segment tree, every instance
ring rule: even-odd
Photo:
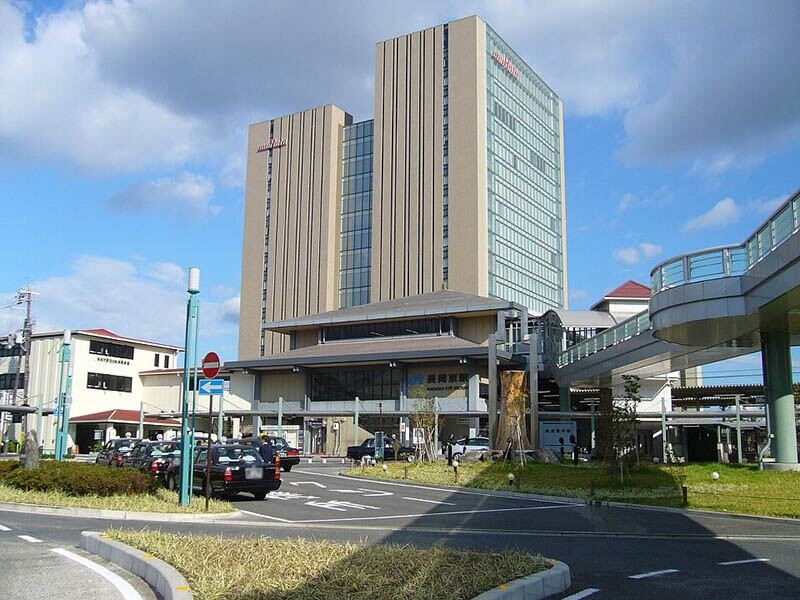
[[[436,404],[436,399],[427,397],[427,392],[424,385],[419,384],[409,388],[409,394],[417,398],[414,407],[414,411],[410,413],[409,417],[410,423],[412,428],[422,428],[424,432],[424,444],[422,449],[417,454],[417,459],[421,461],[424,460],[434,461],[436,456],[435,450],[437,440],[435,439],[436,423],[438,416],[438,412]]]
[[[620,483],[624,480],[625,467],[637,463],[639,459],[636,433],[637,413],[637,408],[641,398],[639,394],[641,387],[639,377],[634,375],[623,375],[624,387],[624,393],[623,397],[614,401],[611,411],[610,419],[611,446],[605,460],[610,461],[613,472],[619,472]]]

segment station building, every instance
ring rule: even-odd
[[[355,440],[355,411],[365,435],[379,428],[408,439],[407,421],[416,397],[435,397],[445,420],[443,427],[477,435],[492,397],[490,354],[503,364],[526,370],[528,315],[568,306],[563,104],[551,87],[481,18],[472,16],[376,43],[374,118],[358,122],[342,107],[327,105],[252,124],[249,129],[238,359],[225,368],[253,376],[252,404],[255,428],[274,425],[277,411],[299,427],[305,451],[332,452]],[[489,344],[490,334],[507,346]]]

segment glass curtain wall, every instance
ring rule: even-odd
[[[487,98],[489,295],[520,303],[533,312],[541,314],[550,309],[563,307],[564,299],[562,226],[561,147],[558,97],[491,28],[487,27]]]
[[[370,278],[372,207],[373,131],[373,119],[344,127],[343,138],[342,193],[340,262],[339,309],[369,303],[370,299]]]

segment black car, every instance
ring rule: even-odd
[[[231,445],[212,445],[210,475],[211,493],[229,495],[241,492],[249,492],[258,500],[263,500],[269,492],[277,490],[281,486],[280,471],[280,458],[276,457],[276,463],[264,462],[257,449],[249,445],[239,444]],[[195,452],[192,479],[192,488],[200,493],[204,492],[205,486],[208,449],[204,447]],[[178,490],[180,474],[179,461],[173,461],[167,472],[167,483],[170,490]]]
[[[145,441],[137,444],[128,455],[123,458],[121,466],[125,467],[134,468],[144,473],[148,473],[165,482],[167,468],[173,459],[179,455],[181,446],[179,442],[169,441]]]
[[[98,455],[95,463],[103,466],[121,466],[125,456],[132,451],[134,445],[141,441],[139,438],[119,438],[107,442],[103,449]]]
[[[395,452],[392,438],[384,438],[384,460],[393,460],[396,458],[400,460],[406,460],[413,462],[415,455],[415,448],[401,445],[395,458]],[[350,446],[347,450],[347,458],[359,461],[365,456],[375,457],[375,438],[369,438],[363,442],[358,446]]]
[[[290,472],[292,467],[300,463],[300,450],[290,446],[284,438],[273,436],[268,436],[268,439],[273,446],[280,457],[280,464],[283,471]],[[252,446],[259,450],[264,441],[260,438],[252,437],[232,439],[231,442]]]

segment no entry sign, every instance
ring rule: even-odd
[[[211,379],[215,378],[219,372],[220,368],[220,357],[214,352],[209,352],[204,358],[202,362],[202,370],[205,377]]]

